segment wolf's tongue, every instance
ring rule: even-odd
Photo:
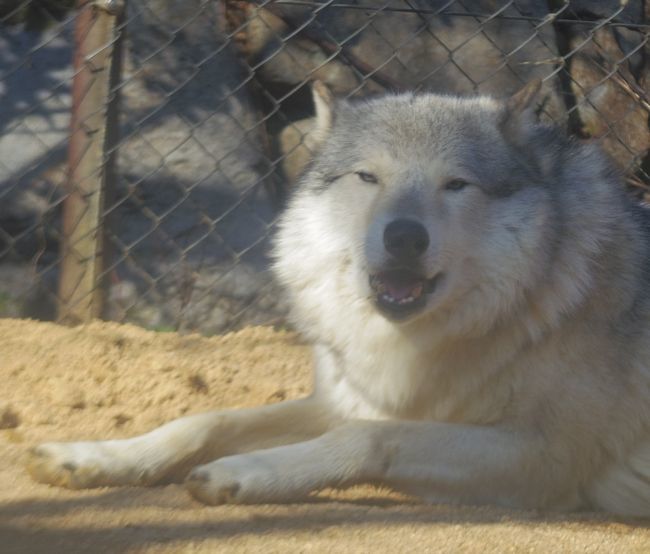
[[[409,279],[402,278],[400,279],[386,279],[384,282],[384,291],[396,300],[403,300],[410,297],[416,298],[422,294],[422,288],[423,284],[420,280],[411,278]]]
[[[385,283],[385,292],[389,295],[396,300],[401,300],[411,296],[416,285],[416,283],[401,284],[393,283]]]

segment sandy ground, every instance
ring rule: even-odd
[[[62,440],[121,437],[139,433],[180,415],[220,407],[243,406],[274,402],[304,394],[309,388],[309,351],[292,334],[255,327],[220,337],[207,338],[145,331],[135,327],[100,322],[74,329],[49,324],[15,320],[0,321],[0,553],[153,552],[491,552],[650,552],[650,530],[647,521],[621,519],[592,514],[565,515],[513,512],[490,508],[425,506],[382,490],[360,488],[340,493],[325,491],[307,503],[278,506],[234,506],[206,507],[192,500],[180,486],[69,491],[33,483],[23,469],[26,449],[46,439]]]

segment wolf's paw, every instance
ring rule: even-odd
[[[289,500],[289,488],[284,485],[282,476],[255,456],[250,454],[226,457],[212,463],[197,467],[191,471],[185,482],[187,489],[194,498],[203,503],[211,505],[217,505],[229,503],[250,503],[281,502]]]
[[[185,482],[186,487],[192,496],[200,502],[211,505],[216,505],[241,502],[238,498],[238,493],[241,487],[239,479],[235,472],[231,472],[226,468],[224,468],[202,466],[190,472]]]
[[[45,443],[30,450],[26,468],[34,480],[43,483],[75,489],[134,484],[143,478],[143,474],[138,478],[130,471],[124,471],[120,460],[102,442],[78,442],[74,443]]]

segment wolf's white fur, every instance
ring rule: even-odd
[[[532,121],[532,101],[537,87],[531,86],[504,104],[488,98],[466,99],[430,95],[389,97],[357,105],[335,104],[328,92],[316,86],[317,132],[322,148],[282,220],[276,246],[276,273],[287,289],[296,326],[315,347],[315,391],[306,399],[248,410],[218,412],[182,418],[135,439],[91,443],[48,443],[33,450],[31,473],[41,481],[73,487],[161,482],[186,476],[190,492],[205,503],[284,501],[304,497],[318,488],[368,482],[385,484],[432,501],[481,503],[561,509],[598,508],[624,514],[650,516],[650,294],[648,216],[629,204],[596,147],[565,142]],[[392,262],[382,239],[387,224],[399,218],[414,220],[426,228],[430,242],[419,263],[427,278],[439,276],[421,311],[405,321],[395,322],[378,311],[368,278]],[[452,177],[471,183],[463,192],[449,192],[442,185]],[[362,183],[357,172],[372,172],[377,184]]]

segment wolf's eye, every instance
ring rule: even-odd
[[[378,183],[378,179],[377,178],[374,174],[368,172],[362,171],[357,171],[356,174],[361,180],[367,183],[371,183],[374,184]]]
[[[464,189],[470,183],[462,179],[453,179],[444,184],[444,189],[450,191],[458,191]]]

